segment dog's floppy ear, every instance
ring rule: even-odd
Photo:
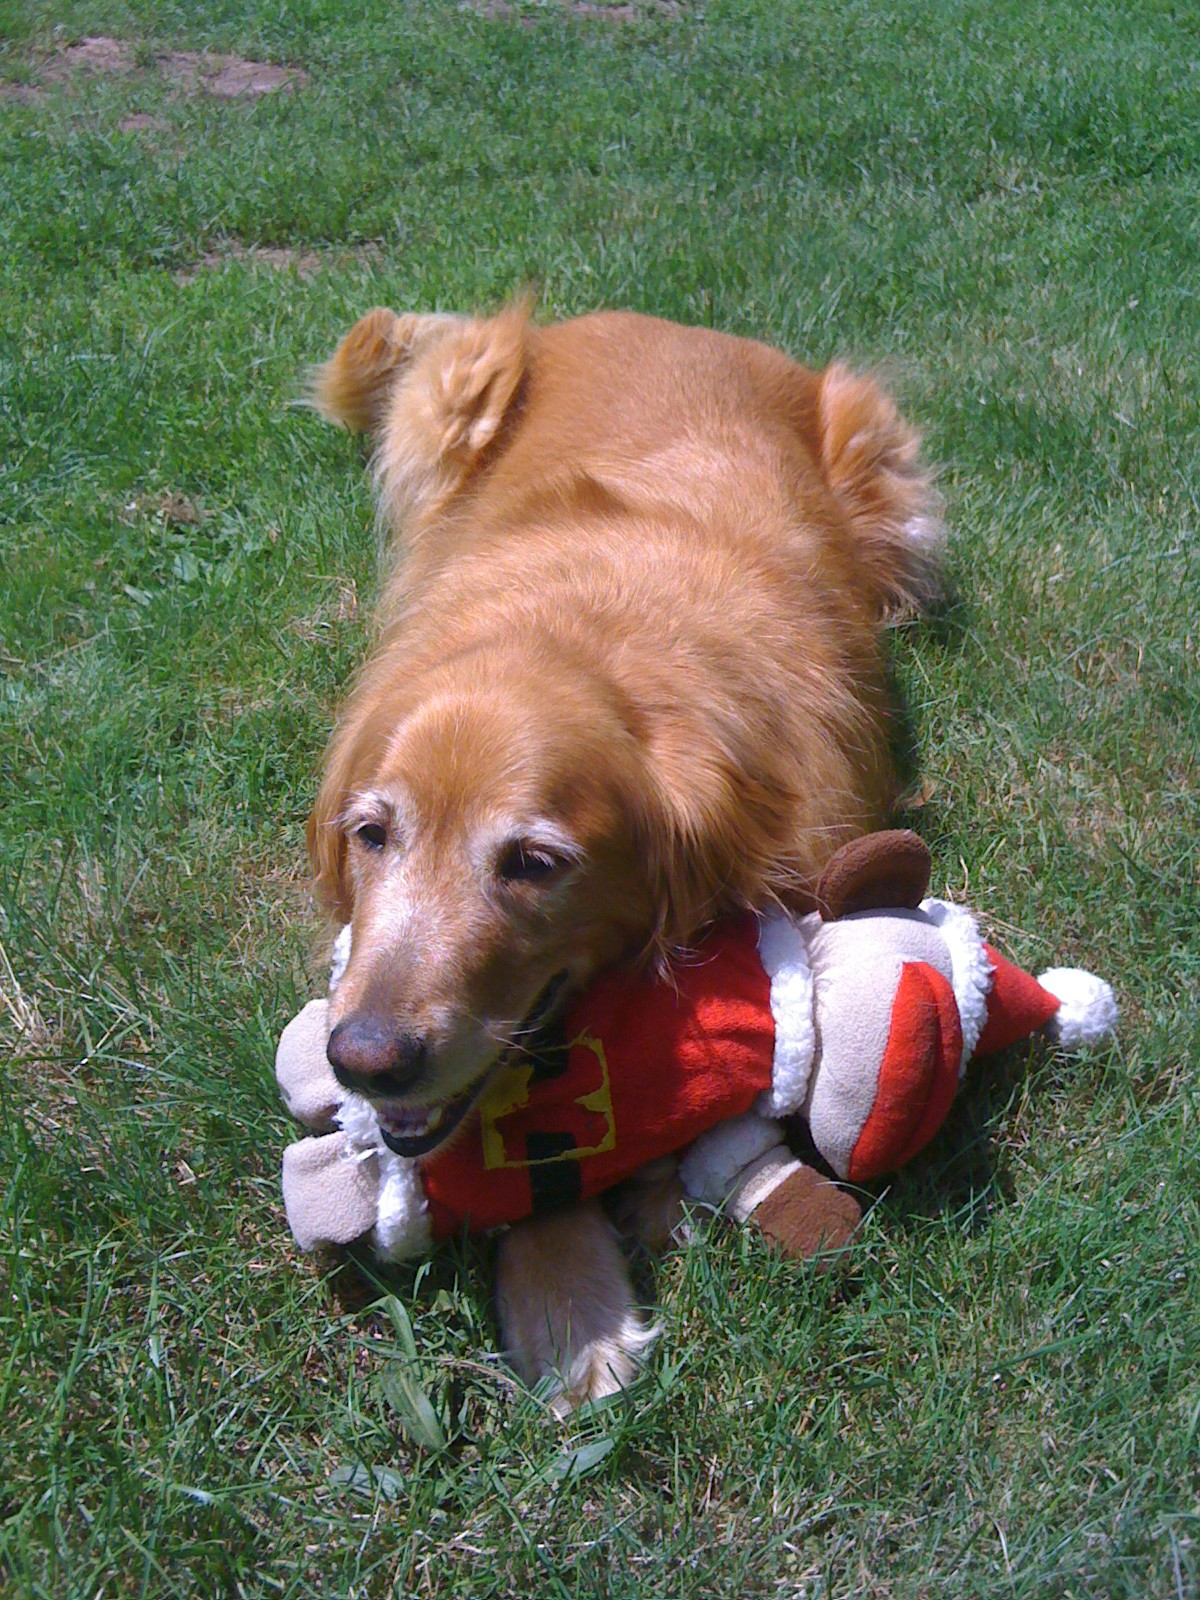
[[[382,748],[387,723],[386,710],[377,697],[365,695],[361,683],[343,712],[326,754],[322,781],[307,824],[308,849],[318,897],[342,925],[352,920],[353,895],[347,871],[347,848],[343,819],[352,794],[370,781],[369,752]]]
[[[361,675],[343,709],[325,755],[322,781],[307,824],[308,849],[318,895],[329,910],[343,924],[351,920],[354,894],[347,870],[347,849],[343,823],[351,798],[371,786],[377,774],[380,755],[403,713],[404,702],[392,679],[369,671]]]
[[[635,832],[640,855],[647,868],[658,919],[645,954],[665,971],[685,940],[690,940],[714,918],[742,900],[742,872],[752,881],[760,870],[761,843],[717,761],[707,761],[696,751],[685,769],[666,752],[659,752],[651,798],[638,812]],[[737,860],[739,867],[731,877],[728,862]]]
[[[526,371],[530,310],[528,300],[518,300],[492,318],[462,322],[415,364],[412,383],[413,402],[427,428],[431,454],[467,465],[495,439]]]
[[[705,897],[696,875],[688,870],[682,850],[667,826],[661,820],[644,818],[637,834],[638,848],[647,869],[656,916],[652,930],[638,957],[665,978],[680,951],[682,940],[699,932],[706,920],[701,910]]]
[[[415,541],[480,464],[490,446],[494,445],[516,400],[527,371],[531,335],[529,302],[521,299],[489,319],[463,319],[437,329],[415,347],[394,382],[393,396],[379,423],[376,471],[381,513],[393,529],[403,527],[410,541]]]
[[[359,319],[339,343],[332,357],[310,373],[310,401],[327,420],[356,432],[371,432],[379,425],[392,381],[405,353],[404,320],[387,308],[374,308]]]
[[[329,911],[343,924],[351,920],[352,902],[346,875],[346,841],[340,819],[350,791],[345,781],[344,764],[332,758],[328,763],[317,797],[307,822],[307,844],[317,894]]]

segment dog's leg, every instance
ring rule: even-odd
[[[605,1197],[606,1208],[621,1233],[632,1237],[649,1252],[658,1255],[685,1237],[684,1189],[678,1175],[679,1162],[673,1155],[648,1164]]]
[[[614,1232],[596,1201],[554,1214],[520,1223],[501,1238],[497,1270],[497,1301],[503,1339],[513,1365],[529,1384],[550,1376],[558,1387],[555,1409],[561,1416],[577,1405],[618,1392],[634,1375],[640,1358],[657,1333],[645,1327],[634,1306],[632,1284]]]

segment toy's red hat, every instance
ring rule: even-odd
[[[905,1164],[932,1139],[948,1115],[966,1061],[1001,1051],[1042,1031],[1069,1047],[1098,1040],[1112,1031],[1117,1016],[1110,986],[1087,972],[1061,969],[1038,980],[982,941],[977,948],[984,959],[965,971],[961,952],[963,926],[952,932],[958,959],[954,985],[925,961],[904,962],[891,1004],[886,1046],[880,1060],[874,1098],[845,1162],[845,1176],[854,1181],[872,1180]]]
[[[1061,1008],[1061,1000],[1032,976],[1010,962],[990,945],[985,943],[984,949],[992,970],[992,981],[986,1004],[986,1021],[972,1055],[981,1056],[1000,1051],[1044,1028]]]

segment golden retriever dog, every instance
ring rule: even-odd
[[[764,344],[627,313],[601,313],[540,327],[521,302],[488,319],[369,311],[314,376],[313,402],[329,420],[373,435],[380,510],[395,552],[379,606],[377,642],[340,715],[308,832],[317,885],[335,918],[352,924],[352,958],[334,997],[328,1055],[342,1082],[374,1097],[392,1148],[416,1157],[452,1137],[499,1063],[570,993],[615,961],[666,962],[710,921],[736,908],[805,907],[825,860],[840,843],[882,822],[895,795],[880,631],[930,591],[938,534],[916,436],[875,381],[837,365],[811,372]],[[498,1272],[502,1336],[526,1379],[556,1374],[569,1405],[625,1384],[646,1341],[620,1247],[594,1202],[519,1226],[502,1237]]]

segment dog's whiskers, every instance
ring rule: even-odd
[[[495,1025],[468,1011],[464,1014],[496,1043],[506,1049],[520,1049],[522,1040],[536,1036],[540,1024],[536,1023],[527,1025],[520,1021],[505,1025]]]

